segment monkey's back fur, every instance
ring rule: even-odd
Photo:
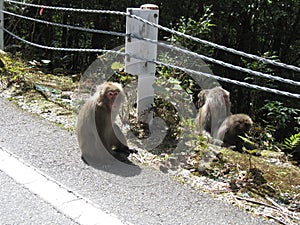
[[[227,116],[231,115],[230,109],[231,105],[229,98],[229,92],[221,87],[214,87],[216,88],[202,90],[198,95],[199,100],[198,101],[199,111],[197,116],[196,121],[200,135],[203,135],[204,132],[208,132],[211,136],[216,137],[216,133],[222,122],[225,120]]]
[[[107,152],[105,147],[100,139],[97,131],[95,118],[96,100],[96,96],[92,96],[82,107],[80,111],[78,116],[77,127],[77,135],[79,146],[81,151],[81,155],[82,159],[89,164],[98,163],[106,163],[112,160],[112,156]]]

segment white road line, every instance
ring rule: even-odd
[[[62,213],[71,218],[78,223],[84,225],[98,224],[105,225],[119,225],[130,224],[121,222],[115,215],[106,213],[100,209],[101,208],[89,200],[71,190],[40,171],[36,168],[23,162],[19,157],[9,152],[7,149],[0,147],[0,170],[4,172],[11,177],[18,183],[22,185],[49,203]]]

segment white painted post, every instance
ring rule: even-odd
[[[155,77],[156,66],[154,63],[150,63],[146,61],[147,60],[151,61],[156,60],[157,56],[157,45],[153,43],[148,42],[134,38],[127,37],[125,44],[125,52],[131,55],[133,55],[146,60],[138,59],[128,56],[126,57],[125,62],[125,71],[133,75],[138,75],[137,105],[138,117],[139,121],[142,121],[148,123],[153,119],[153,113],[147,113],[149,108],[153,105],[154,96],[154,92],[153,85]],[[143,23],[143,22],[128,16],[126,20],[126,34],[133,34],[139,37],[153,40],[157,41],[158,29],[150,25]],[[146,4],[138,8],[128,8],[127,13],[143,18],[150,22],[157,24],[158,20],[159,13],[158,6],[151,4]]]
[[[4,50],[4,33],[2,28],[4,27],[4,15],[2,11],[3,10],[3,6],[4,0],[0,0],[0,11],[1,9],[0,14],[0,50]]]

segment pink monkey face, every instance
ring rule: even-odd
[[[109,98],[109,101],[114,101],[117,96],[118,96],[119,92],[120,91],[108,91],[105,95],[108,100]]]
[[[110,109],[111,109],[115,106],[113,105],[115,100],[119,94],[119,91],[117,90],[113,91],[109,91],[105,93],[105,97],[106,97],[109,103]]]

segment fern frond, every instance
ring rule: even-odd
[[[296,134],[291,136],[291,137],[287,138],[286,137],[282,146],[289,150],[293,150],[295,148],[299,145],[300,145],[300,132]]]

